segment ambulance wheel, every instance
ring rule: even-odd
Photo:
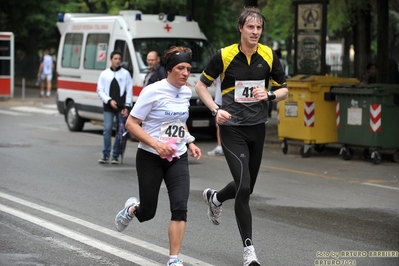
[[[65,116],[65,119],[68,127],[70,131],[82,131],[83,129],[84,124],[84,120],[78,115],[78,111],[75,106],[73,101],[70,101],[67,105]]]

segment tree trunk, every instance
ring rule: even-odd
[[[377,64],[378,68],[377,83],[388,83],[389,77],[389,30],[386,29],[389,27],[389,11],[388,0],[377,0],[376,3],[378,20],[377,47]]]
[[[354,45],[355,55],[354,62],[355,72],[354,70],[355,77],[359,78],[363,75],[365,71],[366,65],[372,61],[371,50],[371,7],[367,1],[363,1],[365,6],[356,8],[353,12],[354,18],[355,19],[353,27]]]
[[[350,59],[350,46],[352,42],[352,34],[349,28],[343,31],[343,56],[342,75],[344,77],[351,77],[352,75]]]

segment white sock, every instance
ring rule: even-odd
[[[212,201],[215,206],[220,206],[222,203],[218,201],[216,195],[218,193],[214,193],[212,200]]]
[[[244,247],[244,252],[248,250],[255,251],[254,247],[255,246],[252,245]]]
[[[169,258],[169,263],[172,263],[176,260],[178,260],[178,256],[176,255],[170,255]]]

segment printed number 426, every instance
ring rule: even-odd
[[[172,125],[168,127],[165,132],[168,136],[169,137],[175,137],[184,138],[185,134],[185,128],[182,126],[180,126]]]

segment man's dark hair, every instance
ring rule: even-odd
[[[112,59],[114,55],[118,55],[117,54],[121,56],[122,58],[122,53],[118,50],[116,50],[112,52],[110,56],[110,59]]]
[[[243,9],[243,10],[238,19],[237,24],[237,29],[240,33],[240,27],[241,29],[244,25],[248,17],[253,17],[261,20],[262,22],[262,31],[264,28],[264,22],[265,24],[266,20],[261,11],[258,7],[252,6],[245,6]]]

